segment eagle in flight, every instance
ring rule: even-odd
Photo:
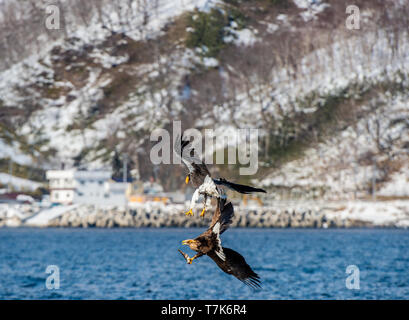
[[[208,255],[225,273],[232,275],[247,285],[255,289],[261,289],[261,284],[259,276],[255,273],[247,263],[242,255],[231,249],[222,246],[220,236],[223,232],[227,230],[231,223],[234,215],[234,211],[231,202],[227,203],[225,197],[220,197],[217,202],[216,210],[213,215],[212,220],[208,229],[200,235],[194,239],[189,239],[181,241],[183,245],[188,245],[192,250],[198,252],[191,259],[184,251],[178,250],[186,260],[187,264],[192,264],[193,260],[198,258],[204,255]]]
[[[176,139],[174,149],[176,153],[189,170],[189,172],[185,180],[186,185],[190,180],[196,189],[192,197],[190,209],[185,215],[193,215],[193,210],[196,203],[201,194],[204,196],[203,210],[199,216],[204,217],[207,199],[209,197],[221,198],[221,193],[218,186],[223,186],[243,194],[247,194],[255,192],[267,193],[264,189],[234,183],[222,178],[217,179],[211,178],[211,175],[206,165],[197,155],[191,141],[183,139],[183,136],[179,138],[179,135]]]

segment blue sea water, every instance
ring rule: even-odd
[[[223,245],[241,253],[262,279],[263,290],[255,292],[233,277],[222,272],[211,259],[205,256],[188,266],[176,249],[181,248],[181,240],[196,237],[203,229],[38,229],[22,228],[14,229],[2,228],[0,232],[0,299],[409,299],[409,230],[354,229],[350,230],[240,229],[231,229],[222,235]],[[48,265],[57,265],[60,271],[60,289],[48,290],[45,284],[49,275],[45,271]],[[359,267],[360,289],[351,290],[346,287],[346,269],[349,264]],[[184,246],[184,251],[192,255],[191,250]]]

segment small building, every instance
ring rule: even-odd
[[[112,171],[104,170],[86,171],[73,169],[71,170],[50,170],[46,172],[46,176],[49,181],[50,193],[50,201],[54,203],[67,204],[87,204],[110,205],[126,205],[127,201],[127,192],[130,187],[130,183],[122,183],[116,182],[111,179]]]

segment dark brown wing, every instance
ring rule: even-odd
[[[193,172],[191,172],[191,178],[192,182],[195,187],[199,187],[204,181],[207,175],[211,178],[211,175],[207,167],[203,161],[199,163],[192,162],[191,165],[193,168]]]
[[[221,234],[226,230],[227,230],[231,223],[234,216],[234,211],[232,203],[230,202],[226,204],[227,199],[226,197],[222,197],[217,199],[217,206],[212,218],[209,229],[210,230],[214,227],[217,222],[220,222],[220,234]],[[224,196],[223,192],[222,195]]]
[[[206,165],[200,158],[192,144],[190,140],[186,140],[182,137],[178,136],[175,141],[174,150],[178,157],[180,157],[182,161],[188,169],[190,174],[190,178],[194,186],[197,187],[201,185],[207,175],[211,176],[209,171]]]
[[[183,152],[186,147],[186,146],[191,142],[187,140],[183,140],[183,136],[182,138],[179,134],[176,138],[174,148],[174,150],[180,158],[181,156],[182,158]]]
[[[190,157],[190,151],[188,147],[190,143],[190,141],[184,139],[178,135],[176,138],[174,147],[174,151],[179,158],[181,158],[182,162],[186,165],[189,171],[189,172],[193,172],[194,169],[191,164],[193,162],[191,158]]]
[[[212,217],[212,219],[210,224],[209,229],[212,229],[213,227],[219,219],[221,215],[221,210],[223,209],[226,199],[218,198],[220,199],[216,199],[217,203],[216,205],[216,209]]]
[[[220,219],[219,220],[221,224],[220,230],[220,234],[221,234],[228,229],[232,222],[232,220],[234,216],[234,211],[233,206],[231,202],[228,202],[224,207],[221,213]]]
[[[223,260],[217,255],[213,252],[207,254],[225,273],[230,274],[234,276],[241,281],[254,289],[261,289],[261,284],[259,276],[256,274],[246,262],[243,256],[237,252],[231,249],[223,247],[223,252],[226,260]]]
[[[240,193],[245,194],[247,194],[257,192],[266,193],[266,191],[264,189],[252,187],[250,186],[238,184],[228,181],[222,178],[218,179],[213,179],[214,183],[217,185],[222,185],[228,187],[228,188]]]

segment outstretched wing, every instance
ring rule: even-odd
[[[214,183],[217,185],[222,185],[227,187],[233,190],[243,194],[247,194],[255,192],[260,192],[265,193],[267,192],[263,189],[259,188],[255,188],[250,186],[238,184],[231,182],[228,181],[222,178],[218,179],[213,179]]]
[[[232,275],[245,284],[249,286],[254,289],[261,289],[261,282],[259,277],[251,268],[247,263],[242,255],[235,251],[231,249],[223,247],[224,257],[225,255],[225,260],[220,259],[217,254],[211,253],[208,254],[211,259],[226,273]]]
[[[209,229],[213,228],[213,227],[219,219],[221,215],[221,211],[222,211],[225,205],[225,203],[227,199],[225,197],[221,198],[223,197],[219,198],[218,197],[217,202],[216,209],[212,217],[212,218]]]
[[[178,135],[175,141],[174,150],[177,155],[188,168],[189,172],[193,172],[194,168],[191,164],[192,162],[189,155],[190,155],[190,151],[188,147],[191,141],[185,140],[182,139],[184,138]]]
[[[228,229],[232,222],[232,220],[234,216],[234,211],[233,206],[231,202],[230,202],[226,204],[221,212],[221,215],[219,220],[221,224],[220,230],[220,234],[221,234]]]
[[[205,176],[206,174],[210,174],[204,162],[200,159],[195,150],[190,140],[185,140],[178,135],[175,141],[174,149],[177,156],[181,158],[182,162],[186,165],[190,173],[198,172],[202,172]]]
[[[211,229],[218,221],[220,224],[220,234],[227,230],[231,223],[234,216],[234,211],[233,206],[231,202],[225,204],[226,200],[224,199],[218,199],[218,204],[216,210],[216,211],[213,216],[211,223]]]

